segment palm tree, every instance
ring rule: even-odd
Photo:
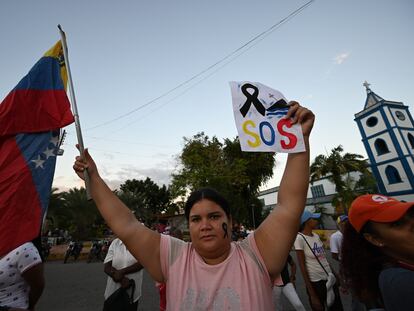
[[[63,194],[64,204],[64,209],[69,215],[68,223],[66,224],[71,235],[76,239],[87,239],[96,236],[102,229],[104,222],[97,209],[93,201],[88,201],[85,188],[73,188]]]
[[[333,199],[332,198],[332,203],[336,208],[336,213],[339,214],[348,214],[348,211],[349,207],[354,199],[358,196],[357,184],[353,178],[349,176],[347,176],[344,183],[344,187],[342,188],[341,192],[336,193]]]
[[[352,172],[358,172],[365,173],[367,170],[367,164],[362,155],[350,153],[346,153],[342,156],[343,147],[340,145],[331,150],[331,154],[327,156],[323,155],[318,155],[315,159],[310,168],[310,180],[311,184],[322,177],[327,177],[335,186],[336,192],[341,192],[345,185],[343,178],[343,175]]]
[[[345,153],[343,156],[343,147],[340,145],[331,150],[331,152],[328,156],[322,155],[318,155],[315,159],[310,168],[310,180],[311,184],[322,177],[326,177],[335,185],[336,195],[332,203],[338,208],[341,207],[346,215],[350,204],[357,194],[357,185],[350,175],[351,172],[361,172],[364,177],[369,173],[367,164],[362,155],[351,153]]]
[[[50,194],[49,203],[46,215],[46,219],[48,224],[47,229],[52,229],[52,227],[59,227],[59,223],[64,222],[64,207],[63,192],[58,192],[59,189],[55,187],[54,186],[51,190]]]

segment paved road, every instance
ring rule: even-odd
[[[46,287],[37,307],[36,311],[101,311],[103,304],[103,294],[106,283],[106,277],[103,271],[103,263],[89,263],[81,262],[64,264],[61,262],[47,262],[45,265]],[[143,293],[139,311],[149,310],[150,311],[158,310],[159,302],[159,297],[153,281],[146,272],[144,272]],[[297,273],[297,290],[299,295],[307,310],[310,310],[306,293],[302,277],[299,270]],[[350,296],[343,296],[344,310],[350,310]],[[286,311],[294,310],[283,296]],[[296,256],[292,252],[292,256],[296,261]]]
[[[45,267],[46,287],[42,296],[36,308],[36,311],[101,311],[103,306],[103,295],[106,284],[106,276],[103,271],[103,263],[92,263],[88,264],[84,261],[82,262],[64,264],[61,262],[46,262]],[[142,303],[139,308],[139,311],[151,311],[159,309],[159,295],[153,281],[144,270],[144,278],[142,292]]]

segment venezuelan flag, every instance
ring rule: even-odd
[[[54,173],[59,140],[60,129],[74,121],[65,89],[67,77],[61,42],[59,41],[38,61],[28,73],[6,97],[0,105],[0,252],[0,256],[4,255],[18,246],[35,238],[39,235],[43,218],[47,210]]]
[[[63,127],[73,122],[73,118],[70,108],[70,104],[66,94],[67,76],[67,72],[64,60],[61,41],[58,41],[33,67],[29,72],[6,97],[0,105],[0,136],[24,133],[40,132]]]

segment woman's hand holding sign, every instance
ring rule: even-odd
[[[288,103],[283,94],[276,90],[257,82],[243,81],[245,82],[230,82],[232,95],[233,109],[236,125],[238,132],[242,151],[257,152],[300,153],[305,151],[304,135],[308,136],[311,130],[314,118],[312,113],[295,102]]]
[[[285,117],[287,119],[291,119],[292,124],[296,124],[296,123],[300,124],[302,128],[302,132],[304,137],[308,137],[310,134],[314,123],[315,117],[312,111],[304,107],[300,106],[299,102],[293,101],[292,101],[288,103],[290,106],[288,111]]]

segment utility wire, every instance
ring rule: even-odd
[[[150,105],[155,102],[194,80],[212,69],[225,61],[237,53],[250,45],[253,46],[255,42],[262,37],[265,37],[276,29],[280,26],[294,17],[313,3],[316,0],[311,0],[306,3],[291,13],[287,16],[271,26],[266,30],[257,35],[241,46],[225,56],[221,59],[200,72],[169,90],[155,98],[140,106],[132,110],[117,117],[107,121],[86,129],[86,130],[90,130],[98,128],[109,124],[126,117],[135,112]]]
[[[255,45],[252,45],[241,51],[236,55],[232,58],[228,60],[223,64],[219,67],[193,84],[188,87],[166,102],[158,106],[139,118],[115,130],[111,130],[111,132],[106,134],[105,137],[113,135],[122,130],[149,116],[154,112],[157,111],[178,98],[187,93],[192,89],[210,77],[233,61],[246,52],[251,49]],[[262,41],[266,37],[271,33],[267,33],[266,35],[260,38],[258,42]],[[104,140],[106,138],[101,138]]]
[[[130,145],[134,145],[152,147],[166,149],[172,149],[176,148],[176,146],[170,145],[160,145],[144,143],[140,142],[128,141],[123,141],[123,140],[107,138],[108,134],[104,137],[99,137],[95,136],[83,135],[86,137],[90,139],[107,141],[112,142],[116,142]],[[66,132],[71,135],[75,134],[76,136],[76,133],[70,131]]]

